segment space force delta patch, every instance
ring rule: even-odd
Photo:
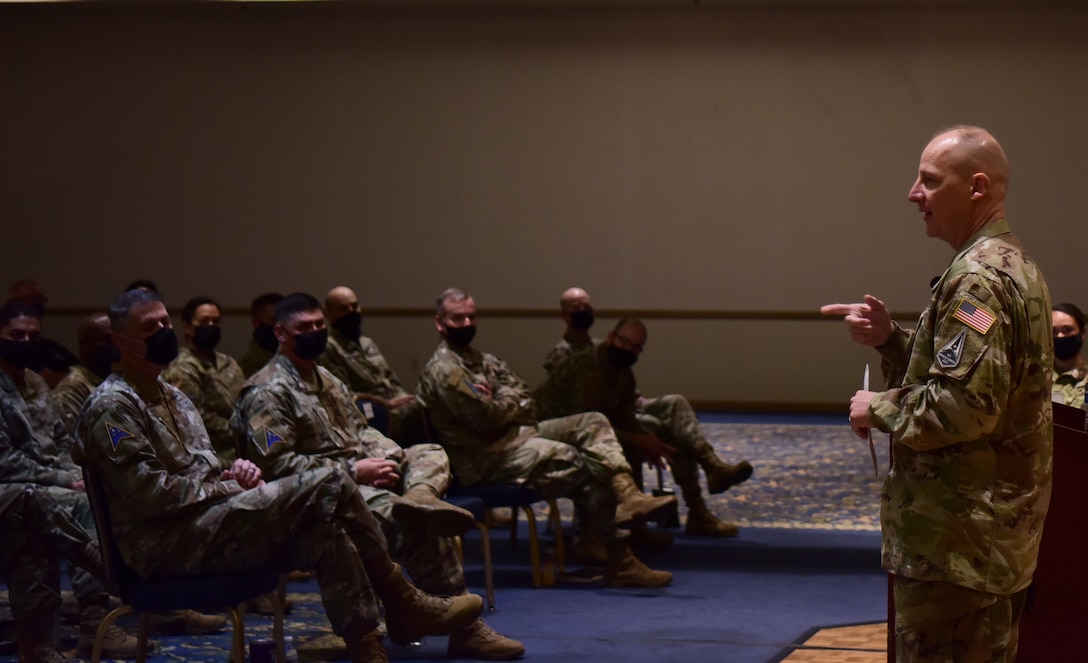
[[[973,304],[964,297],[960,302],[953,315],[957,319],[981,334],[985,335],[997,318],[991,311],[980,305]]]
[[[114,451],[116,451],[120,443],[126,439],[135,439],[135,436],[129,432],[113,424],[106,422],[105,425],[106,431]]]
[[[282,437],[267,427],[265,429],[265,439],[266,451],[270,450],[276,443],[285,443]]]
[[[937,361],[942,368],[948,369],[956,367],[959,363],[961,359],[966,341],[966,330],[961,330],[951,341],[938,351],[937,356]]]

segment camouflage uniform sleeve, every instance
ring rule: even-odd
[[[65,425],[70,433],[74,433],[76,421],[83,406],[89,396],[89,392],[84,393],[83,386],[75,383],[67,384],[62,382],[52,394],[58,406]]]
[[[104,479],[115,492],[128,496],[127,505],[146,517],[164,517],[197,511],[244,490],[234,481],[205,480],[199,475],[190,476],[172,471],[163,464],[151,443],[149,433],[150,423],[141,407],[130,399],[120,394],[99,399],[79,420],[78,431],[82,452],[86,459],[104,474]]]
[[[13,433],[4,417],[0,415],[0,478],[6,482],[14,482],[33,483],[69,487],[82,477],[78,473],[69,469],[59,469],[47,465],[21,451],[15,444]]]
[[[433,366],[421,376],[419,392],[424,402],[436,399],[441,402],[441,407],[453,417],[471,428],[476,434],[489,437],[502,434],[517,421],[522,408],[516,403],[489,397],[475,387],[471,375],[455,363],[444,362]]]
[[[1017,292],[1000,279],[970,272],[948,284],[940,301],[934,303],[936,324],[932,350],[934,355],[925,383],[908,385],[878,394],[870,404],[869,411],[874,425],[880,430],[893,433],[897,442],[919,451],[931,450],[980,438],[996,428],[1011,390],[1008,350],[1011,345],[1008,332],[1019,324],[1011,321],[1010,316],[1019,316],[1026,306],[1006,305]],[[995,319],[983,333],[954,316],[965,298],[973,304],[992,314]],[[897,342],[906,338],[896,333]],[[1018,328],[1028,328],[1026,321]]]
[[[337,379],[346,384],[350,384],[350,376],[348,371],[346,358],[344,357],[338,344],[329,342],[325,352],[318,358],[317,363],[324,368],[333,374]]]
[[[566,357],[566,353],[558,344],[548,352],[543,363],[543,367],[549,375],[562,361]]]
[[[886,385],[896,385],[901,384],[905,375],[910,352],[911,342],[914,334],[913,330],[905,330],[897,323],[893,323],[894,327],[893,333],[885,344],[876,348],[881,356],[881,369]]]
[[[347,472],[350,477],[356,477],[354,463],[347,460],[339,461],[297,452],[298,430],[293,409],[287,396],[274,389],[255,385],[247,385],[243,390],[231,422],[234,434],[243,440],[249,459],[259,466],[263,475],[268,481],[318,468],[327,467],[338,468]]]

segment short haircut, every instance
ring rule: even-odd
[[[184,323],[191,324],[197,309],[201,306],[210,304],[221,310],[219,303],[210,297],[206,296],[196,296],[187,301],[181,312],[181,318]]]
[[[40,308],[24,302],[19,301],[15,301],[4,305],[0,312],[0,327],[5,327],[12,322],[15,318],[26,317],[33,318],[41,321],[42,315]]]
[[[156,291],[137,289],[127,291],[114,300],[109,310],[111,329],[116,332],[122,331],[131,311],[135,307],[153,303],[164,303],[163,296]]]
[[[613,328],[613,332],[617,332],[624,327],[630,325],[638,327],[644,334],[648,331],[645,325],[639,318],[633,317],[622,317]]]
[[[316,298],[309,294],[300,292],[296,292],[286,296],[276,304],[275,317],[275,323],[285,327],[296,315],[305,312],[315,310],[323,310],[321,304]]]
[[[250,309],[251,315],[256,316],[265,308],[269,306],[275,306],[285,298],[281,293],[268,292],[260,295],[252,300]]]
[[[158,288],[155,283],[148,279],[137,279],[126,286],[125,291],[138,290],[136,289],[147,290],[154,292],[158,292]]]
[[[457,302],[472,298],[466,292],[459,288],[451,287],[444,291],[436,300],[436,316],[441,317],[444,312],[444,306],[447,301]]]
[[[1069,303],[1060,303],[1052,307],[1053,311],[1064,313],[1072,317],[1076,323],[1079,330],[1083,332],[1085,328],[1085,318],[1084,314],[1076,305]]]

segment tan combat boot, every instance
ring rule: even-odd
[[[752,475],[753,469],[750,463],[745,460],[733,465],[726,463],[718,457],[709,443],[705,442],[698,446],[697,453],[698,463],[705,471],[708,494],[718,494],[727,490],[731,487],[745,481]]]
[[[151,614],[149,621],[149,629],[154,632],[169,635],[201,635],[214,633],[220,631],[226,624],[226,616],[222,614],[208,615],[189,609],[168,612]]]
[[[448,644],[447,653],[450,658],[465,658],[481,660],[513,660],[521,657],[526,652],[522,642],[503,636],[492,629],[481,619],[477,619],[466,628],[451,634]]]
[[[352,663],[389,663],[389,659],[382,641],[382,635],[379,628],[362,633],[344,633],[344,640]]]
[[[665,532],[650,529],[645,520],[639,519],[631,523],[630,530],[629,544],[632,548],[640,550],[658,550],[671,546],[674,542],[673,537]]]
[[[107,609],[97,606],[88,606],[80,608],[80,616],[79,635],[77,649],[81,656],[91,658],[99,625],[107,614]],[[101,652],[103,658],[135,658],[138,648],[138,639],[125,631],[112,622],[106,629]]]
[[[272,591],[253,598],[246,602],[246,612],[266,616],[274,616],[278,597],[278,592]],[[291,600],[284,599],[284,615],[289,614],[294,605]]]
[[[673,576],[670,572],[653,570],[648,567],[635,557],[626,540],[621,538],[608,544],[609,557],[605,572],[604,581],[605,586],[617,588],[628,587],[663,587],[668,585],[672,582]]]
[[[395,502],[392,509],[393,518],[403,526],[422,529],[443,537],[458,536],[474,527],[475,520],[471,512],[451,504],[439,498],[429,486],[417,484],[404,493],[401,499]]]
[[[479,616],[483,607],[483,598],[474,594],[465,594],[454,597],[432,596],[413,586],[404,576],[399,565],[394,565],[393,571],[385,578],[371,578],[374,590],[384,604],[387,632],[391,641],[399,645],[410,643],[428,635],[448,635],[465,628]]]
[[[648,518],[659,511],[676,503],[676,495],[665,495],[656,497],[641,491],[635,483],[631,475],[627,473],[620,473],[613,476],[612,485],[617,501],[615,513],[615,523],[622,526],[628,524],[636,518]]]
[[[575,559],[578,563],[599,566],[604,566],[607,562],[607,551],[603,542],[598,533],[590,528],[583,526],[575,541],[573,553]]]
[[[736,524],[723,521],[715,516],[701,500],[697,502],[689,501],[689,511],[685,528],[685,534],[689,536],[704,537],[718,537],[722,538],[735,537],[740,531]]]

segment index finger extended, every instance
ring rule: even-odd
[[[835,304],[822,305],[820,309],[821,314],[828,315],[847,315],[853,312],[855,304],[843,304],[837,303]]]

